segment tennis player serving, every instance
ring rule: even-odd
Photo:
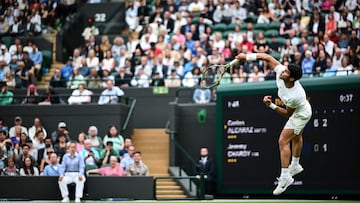
[[[304,89],[298,80],[302,77],[302,69],[298,65],[290,64],[286,67],[270,55],[262,53],[255,54],[239,54],[234,61],[230,63],[231,66],[236,64],[243,60],[251,61],[260,60],[266,61],[269,67],[276,72],[276,83],[278,90],[278,95],[281,100],[285,104],[284,108],[276,105],[272,101],[272,96],[264,96],[263,101],[266,106],[272,109],[277,113],[282,116],[289,118],[280,134],[278,142],[279,146],[281,163],[281,173],[278,179],[278,184],[273,193],[274,195],[278,195],[285,191],[294,181],[293,176],[303,171],[303,167],[300,165],[299,160],[303,143],[303,139],[302,136],[305,126],[311,118],[312,110],[310,105],[306,98],[306,94]],[[291,154],[292,154],[291,164],[289,166]],[[292,148],[289,146],[291,141]]]

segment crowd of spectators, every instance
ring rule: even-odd
[[[239,53],[258,53],[265,52],[271,54],[285,64],[294,63],[301,65],[304,73],[307,77],[322,76],[339,76],[357,74],[359,69],[360,35],[359,31],[360,21],[360,11],[359,2],[355,0],[334,1],[330,0],[318,1],[273,0],[267,1],[263,0],[217,1],[210,0],[176,1],[172,0],[164,1],[128,0],[126,11],[126,20],[130,33],[127,39],[117,35],[111,42],[109,36],[100,34],[100,36],[90,35],[83,46],[76,48],[65,66],[59,70],[50,83],[58,87],[77,88],[76,79],[86,84],[90,88],[104,88],[108,79],[113,80],[115,85],[122,88],[131,87],[144,87],[159,86],[176,87],[180,86],[189,87],[200,86],[199,77],[204,67],[214,64],[224,64],[230,61]],[[229,70],[225,75],[222,83],[254,82],[274,79],[274,75],[263,61],[245,62]]]
[[[76,153],[82,157],[85,167],[85,172],[90,171],[86,174],[95,173],[103,175],[130,176],[149,175],[149,169],[141,160],[141,152],[137,151],[130,138],[123,138],[115,125],[110,126],[108,132],[101,135],[96,126],[90,126],[87,132],[80,132],[76,139],[72,139],[68,130],[65,122],[59,122],[57,128],[50,132],[42,125],[40,118],[36,117],[32,126],[28,128],[23,125],[21,117],[17,116],[14,120],[14,125],[10,129],[4,124],[2,119],[0,119],[0,176],[37,176],[41,175],[48,176],[59,176],[62,162],[62,157],[69,152],[69,147],[70,143],[76,143]],[[49,168],[49,166],[60,166],[53,168]],[[108,167],[103,169],[101,167]]]
[[[91,29],[96,31],[83,33],[85,43],[74,50],[64,66],[56,70],[48,84],[53,88],[63,88],[78,89],[80,85],[88,89],[108,88],[108,81],[112,80],[113,86],[121,88],[162,86],[171,87],[199,87],[200,77],[203,68],[215,64],[224,64],[230,61],[239,53],[268,53],[280,60],[283,64],[294,63],[301,65],[305,76],[312,77],[344,76],[359,73],[360,33],[360,0],[345,0],[341,1],[327,0],[322,1],[278,0],[242,0],[236,1],[192,0],[174,0],[162,1],[130,0],[126,2],[125,18],[130,35],[112,37],[99,32],[95,25],[91,22]],[[0,80],[7,82],[7,88],[29,88],[28,94],[36,93],[36,81],[41,79],[41,53],[37,48],[36,44],[31,41],[24,45],[16,39],[15,44],[8,47],[1,43],[0,66]],[[274,79],[274,74],[262,60],[253,62],[243,62],[239,65],[228,70],[223,77],[221,84],[230,83],[255,82]],[[60,8],[52,0],[40,3],[39,8],[53,8],[56,14]],[[15,5],[9,5],[5,11],[11,11],[16,15]],[[36,13],[37,6],[31,6],[25,11]],[[9,94],[6,92],[0,94],[8,98]]]

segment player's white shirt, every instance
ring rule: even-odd
[[[281,65],[279,65],[275,67],[276,77],[276,82],[278,89],[278,95],[282,101],[285,105],[291,108],[297,109],[303,106],[307,103],[305,90],[303,88],[299,81],[295,81],[294,86],[290,88],[286,87],[284,82],[280,77],[281,72],[285,69],[285,66]]]

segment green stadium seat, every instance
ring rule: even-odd
[[[43,56],[43,60],[42,67],[44,69],[50,69],[52,62],[52,52],[48,50],[42,50],[41,52]]]
[[[236,26],[239,26],[241,30],[241,25],[236,23],[230,23],[232,24],[227,25],[227,30],[230,31],[234,31]]]
[[[223,32],[222,33],[222,38],[225,40],[227,40],[230,33],[234,32],[230,30],[227,31]]]
[[[277,22],[273,21],[268,25],[268,29],[277,30],[279,30],[281,25],[281,22]]]
[[[254,24],[258,22],[257,21],[258,16],[256,15],[249,15],[247,19],[248,21],[254,23]]]
[[[269,25],[270,24],[264,23],[258,23],[260,24],[255,24],[253,28],[255,29],[253,30],[259,31],[263,31],[263,32],[268,29]]]
[[[220,23],[213,25],[212,29],[213,27],[213,32],[222,32],[226,31],[227,27],[227,25],[223,23]]]
[[[8,49],[10,46],[13,42],[13,38],[10,36],[3,36],[5,37],[1,37],[2,40]]]
[[[193,17],[192,20],[192,24],[193,24],[197,25],[199,21],[199,17]]]
[[[272,37],[274,35],[279,36],[279,31],[277,30],[266,30],[264,33],[265,37]]]

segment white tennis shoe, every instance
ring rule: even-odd
[[[289,172],[292,177],[300,173],[304,170],[302,166],[299,164],[293,164],[295,165],[290,165],[289,168]]]
[[[278,182],[278,184],[274,191],[273,190],[273,195],[279,195],[284,192],[287,188],[289,186],[294,182],[294,178],[293,180],[292,176],[286,176],[288,177],[283,177],[277,178]]]

